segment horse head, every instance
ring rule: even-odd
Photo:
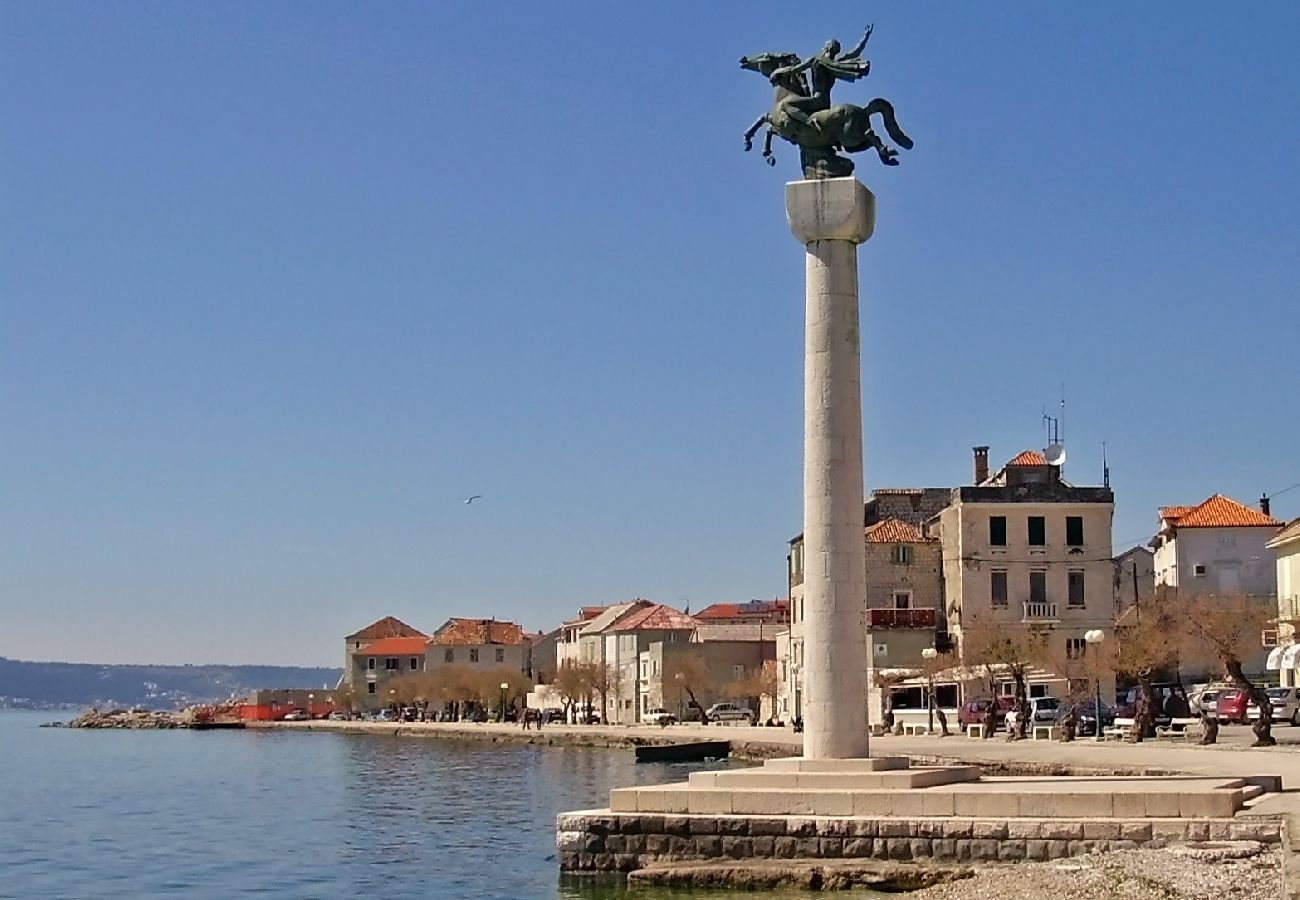
[[[768,77],[779,68],[798,65],[801,60],[797,54],[764,52],[755,55],[745,56],[740,59],[740,67],[745,70],[757,72]]]

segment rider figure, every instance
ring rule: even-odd
[[[769,78],[774,81],[783,76],[799,74],[811,68],[811,95],[806,97],[789,97],[781,105],[791,118],[810,128],[821,130],[820,126],[810,115],[831,108],[830,93],[837,80],[854,81],[869,74],[870,62],[860,58],[874,27],[869,25],[860,41],[849,51],[841,56],[839,42],[833,39],[827,42],[819,53],[798,65],[776,69]]]

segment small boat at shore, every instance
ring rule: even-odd
[[[730,742],[725,740],[720,741],[701,741],[670,744],[644,745],[635,747],[635,757],[637,762],[686,762],[703,761],[707,759],[724,759],[730,755]]]
[[[246,723],[242,721],[232,721],[204,722],[201,721],[193,723],[189,726],[191,730],[226,730],[243,729],[246,727]]]

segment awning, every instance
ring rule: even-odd
[[[1266,662],[1266,670],[1279,670],[1281,666],[1281,659],[1284,652],[1287,648],[1282,646],[1277,646],[1272,649],[1268,655]]]
[[[1283,669],[1291,669],[1296,667],[1300,662],[1300,644],[1293,644],[1287,647],[1281,658],[1280,667]]]

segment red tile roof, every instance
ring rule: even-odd
[[[1282,523],[1256,508],[1245,505],[1221,494],[1215,494],[1170,522],[1178,528],[1207,527],[1279,527]]]
[[[1194,506],[1167,506],[1159,508],[1159,516],[1161,519],[1175,521],[1197,507]]]
[[[695,614],[694,618],[702,620],[725,620],[743,617],[778,617],[788,610],[789,602],[786,598],[764,601],[752,601],[748,603],[715,603]]]
[[[678,629],[688,630],[697,627],[699,623],[694,618],[662,604],[654,604],[645,608],[637,610],[616,623],[609,631],[655,630]]]
[[[596,617],[606,610],[608,606],[584,606],[579,608],[579,621],[587,621]]]
[[[428,638],[425,634],[394,617],[388,616],[377,621],[357,632],[346,637],[350,641],[356,640],[371,641],[392,637],[415,637]]]
[[[1046,458],[1039,452],[1031,450],[1024,450],[1005,465],[1010,466],[1043,466],[1048,465]]]
[[[385,638],[369,643],[358,649],[353,651],[353,655],[370,656],[419,656],[425,653],[427,639],[422,635],[412,637],[393,637]]]
[[[524,631],[516,623],[489,619],[451,618],[434,633],[427,643],[439,645],[462,646],[493,644],[517,645],[525,643],[527,639]]]
[[[925,543],[933,540],[925,536],[918,527],[896,518],[887,518],[865,528],[865,535],[867,543]]]

